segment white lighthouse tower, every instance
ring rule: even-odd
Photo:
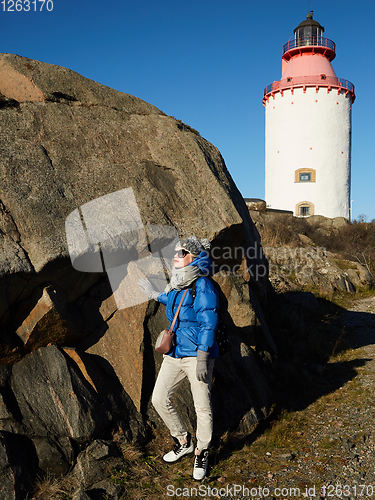
[[[341,216],[349,219],[350,201],[351,139],[351,109],[355,98],[354,87],[350,82],[337,77],[330,62],[335,58],[335,45],[333,41],[323,37],[324,28],[314,19],[311,11],[306,18],[294,31],[294,36],[283,46],[282,67],[282,75],[280,81],[275,81],[264,90],[263,101],[266,116],[265,197],[267,205],[271,208],[293,211],[296,216],[322,215],[331,218]]]

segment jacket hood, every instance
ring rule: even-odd
[[[197,266],[202,272],[205,276],[206,276],[212,273],[212,263],[210,258],[207,252],[203,251],[188,265],[191,266]]]

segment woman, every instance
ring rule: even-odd
[[[206,251],[210,246],[208,239],[200,241],[195,235],[183,240],[176,246],[174,258],[174,268],[171,280],[163,293],[156,292],[148,280],[140,280],[141,290],[151,299],[155,299],[167,306],[166,310],[167,318],[170,324],[179,305],[186,287],[188,291],[183,301],[175,327],[175,344],[170,353],[163,356],[163,362],[158,375],[152,397],[152,403],[168,428],[175,443],[174,449],[163,456],[163,460],[169,463],[174,462],[186,455],[192,453],[194,449],[191,435],[186,430],[172,402],[172,397],[185,377],[189,380],[197,417],[196,444],[193,474],[194,479],[201,480],[206,476],[208,461],[208,451],[212,437],[212,412],[210,392],[214,360],[218,355],[218,347],[215,340],[215,334],[218,322],[219,299],[212,282],[207,276],[211,273],[212,263]],[[190,287],[196,281],[196,290],[194,299]]]

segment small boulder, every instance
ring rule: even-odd
[[[71,345],[78,341],[81,337],[81,323],[78,314],[72,314],[72,310],[66,304],[62,291],[57,287],[53,285],[49,285],[43,289],[40,297],[34,306],[29,312],[16,331],[17,334],[23,342],[26,349],[33,350],[50,344],[61,345]]]
[[[32,434],[46,437],[50,435],[55,439],[62,437],[67,437],[79,442],[89,442],[94,434],[105,428],[110,423],[110,416],[102,406],[97,394],[75,368],[71,361],[55,346],[47,346],[32,352],[13,366],[10,384],[22,415],[24,424]]]
[[[125,497],[123,497],[124,487],[120,485],[113,484],[107,480],[103,480],[96,484],[89,490],[90,498],[93,500],[104,500],[102,499],[111,500],[120,500]]]
[[[38,458],[38,464],[40,469],[45,473],[52,476],[61,476],[67,473],[70,467],[70,465],[61,450],[47,438],[34,438],[33,441]]]
[[[85,488],[90,488],[96,483],[110,477],[111,473],[111,468],[123,466],[123,460],[119,456],[115,447],[111,442],[100,440],[96,440],[90,444],[87,448],[78,455],[76,464],[73,471],[74,475],[83,486]]]

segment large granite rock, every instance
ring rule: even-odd
[[[262,258],[260,238],[244,201],[234,183],[218,150],[195,131],[142,100],[103,86],[67,69],[9,54],[0,54],[0,63],[0,246],[0,363],[13,364],[7,389],[9,397],[0,418],[1,428],[31,437],[42,471],[62,470],[73,463],[67,438],[85,445],[110,426],[121,428],[129,442],[147,439],[144,418],[156,425],[160,424],[149,403],[154,382],[161,360],[152,350],[156,336],[166,325],[164,306],[146,300],[135,283],[146,274],[160,290],[164,288],[171,264],[167,250],[173,249],[177,238],[194,234],[211,239],[215,274],[227,320],[233,336],[233,352],[216,367],[215,406],[221,419],[220,429],[241,427],[245,432],[268,412],[272,399],[262,364],[276,349],[264,318],[262,306],[269,290],[267,267]],[[231,405],[223,413],[222,406],[234,384],[238,389]],[[190,426],[194,424],[185,397],[180,406]]]
[[[2,261],[0,268],[3,274],[10,271],[40,271],[50,262],[68,256],[64,226],[66,217],[76,208],[96,198],[128,187],[132,187],[144,224],[173,224],[183,234],[193,233],[213,237],[226,227],[244,223],[241,217],[245,212],[246,207],[229,174],[217,149],[199,136],[189,131],[154,107],[134,97],[118,92],[86,79],[70,70],[3,53],[0,57],[0,94],[13,101],[14,105],[1,108],[1,125],[3,132],[0,141],[2,182],[1,187],[2,212],[6,215],[1,230],[9,236],[3,241],[11,267]],[[81,291],[69,289],[72,298]],[[238,211],[240,205],[243,213]]]

